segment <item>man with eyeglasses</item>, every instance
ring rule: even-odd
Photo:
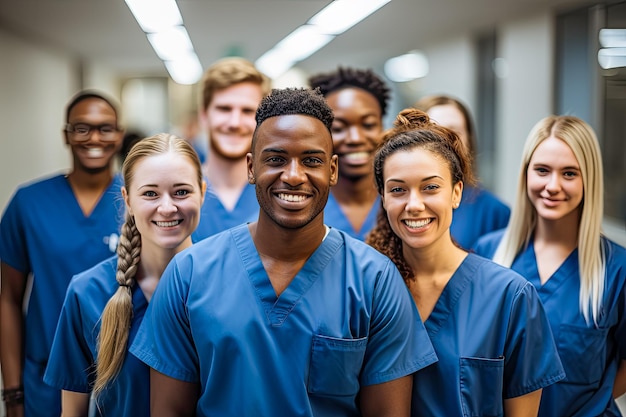
[[[1,288],[0,297],[0,360],[4,387],[2,395],[8,416],[42,416],[61,415],[61,392],[44,384],[43,377],[59,314],[68,284],[72,276],[115,254],[123,212],[120,177],[114,174],[113,160],[122,142],[124,132],[118,124],[118,112],[112,101],[100,93],[93,91],[81,91],[68,103],[63,134],[72,155],[72,167],[68,173],[61,173],[20,186],[14,194],[4,212],[0,225]],[[27,291],[29,280],[33,286]]]

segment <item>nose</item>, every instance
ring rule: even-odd
[[[239,110],[232,110],[230,113],[228,121],[229,121],[229,126],[232,127],[236,127],[240,126],[242,117],[241,111]]]
[[[177,206],[169,195],[165,195],[161,200],[157,210],[159,214],[163,215],[164,216],[168,216],[173,214],[177,212],[178,210]]]
[[[425,208],[424,201],[420,193],[414,190],[411,190],[408,195],[408,199],[405,207],[405,211],[409,213],[420,212],[426,209]]]
[[[561,188],[560,183],[560,177],[558,172],[554,172],[552,173],[551,173],[545,187],[546,191],[551,194],[555,194],[558,193]]]
[[[291,186],[297,186],[301,184],[306,180],[306,176],[304,171],[301,166],[299,160],[293,158],[286,167],[281,176],[281,180],[287,184]]]
[[[350,126],[348,130],[348,134],[346,136],[346,142],[349,143],[353,143],[362,141],[364,136],[359,126]]]

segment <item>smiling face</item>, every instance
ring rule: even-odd
[[[256,192],[261,210],[260,221],[265,216],[280,227],[290,229],[302,228],[317,219],[323,221],[323,210],[326,204],[330,188],[337,180],[337,156],[333,155],[332,142],[329,131],[321,121],[313,117],[302,115],[282,115],[268,118],[259,126],[253,152],[248,155],[248,172],[252,182],[256,183]]]
[[[204,198],[203,185],[198,184],[198,172],[187,156],[173,152],[144,157],[136,163],[132,180],[122,191],[129,214],[134,216],[137,228],[141,235],[142,250],[178,249],[189,237],[196,228],[200,217],[200,211]]]
[[[253,133],[256,126],[255,113],[262,98],[263,94],[261,86],[252,82],[242,82],[215,92],[207,108],[202,115],[202,120],[208,131],[209,142],[212,154],[219,158],[235,160],[243,159],[249,151]]]
[[[449,229],[452,219],[453,208],[459,205],[463,188],[461,181],[453,185],[449,163],[435,153],[425,149],[416,147],[406,150],[398,151],[388,156],[384,164],[383,171],[384,188],[383,193],[383,203],[392,230],[403,242],[403,247],[417,249],[429,247],[442,241],[451,242]]]
[[[577,219],[580,215],[580,208],[583,197],[583,183],[579,164],[570,147],[563,141],[555,137],[551,136],[540,143],[536,148],[529,162],[527,170],[527,195],[537,212],[539,218],[550,221],[573,217]]]
[[[93,173],[109,170],[117,151],[121,146],[124,132],[115,130],[103,141],[102,133],[97,129],[92,129],[87,138],[78,140],[75,133],[64,131],[66,142],[71,148],[75,169]],[[117,128],[117,117],[114,109],[104,100],[97,98],[87,98],[77,103],[70,111],[68,117],[68,124],[72,126],[83,124],[94,126],[108,125]]]
[[[380,105],[375,97],[363,89],[347,87],[328,94],[325,99],[333,111],[334,119],[332,126],[332,135],[334,146],[334,152],[339,156],[339,175],[346,178],[357,179],[371,175],[373,155],[382,133],[382,114]]]

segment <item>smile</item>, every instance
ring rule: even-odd
[[[98,147],[99,148],[87,148],[87,155],[92,158],[98,158],[103,156],[104,154],[103,149]]]
[[[157,226],[162,227],[172,227],[176,226],[181,223],[182,223],[183,220],[176,220],[172,221],[156,221],[154,222]]]
[[[300,202],[304,201],[307,197],[303,195],[298,195],[282,193],[279,193],[278,196],[279,199],[290,202]]]
[[[413,220],[404,220],[402,221],[405,225],[409,227],[409,228],[416,229],[422,228],[429,224],[433,221],[432,217],[431,219]]]

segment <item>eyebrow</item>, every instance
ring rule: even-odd
[[[262,153],[272,153],[285,154],[288,152],[284,149],[280,148],[267,148],[262,150]],[[310,155],[316,155],[320,154],[324,155],[328,153],[323,150],[310,149],[303,152],[303,154]]]
[[[580,171],[581,169],[580,167],[576,166],[555,167],[548,163],[540,162],[536,162],[531,166],[546,166],[554,169],[563,170],[573,170]]]
[[[438,175],[432,175],[432,176],[421,179],[420,182],[423,182],[435,179],[439,179],[444,180],[444,178]],[[386,180],[385,183],[392,182],[406,183],[406,181],[402,179],[390,178]]]

